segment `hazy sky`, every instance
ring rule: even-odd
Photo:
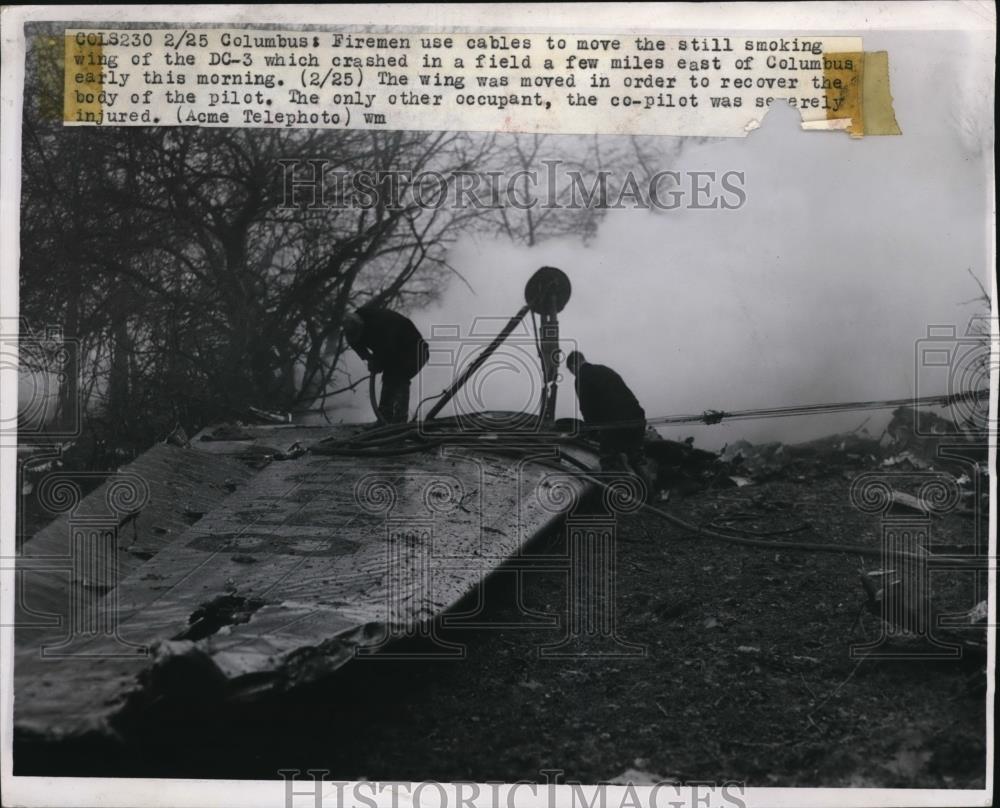
[[[616,367],[637,394],[649,415],[907,396],[914,388],[914,345],[930,325],[955,324],[961,334],[976,305],[961,305],[979,293],[968,269],[990,287],[987,158],[993,135],[988,40],[955,33],[866,35],[866,50],[889,50],[892,90],[902,136],[852,140],[842,133],[800,132],[794,110],[777,106],[750,137],[685,144],[673,170],[746,171],[747,204],[740,210],[611,211],[588,247],[571,238],[550,241],[529,249],[501,240],[463,240],[450,257],[476,292],[454,282],[438,306],[412,315],[426,335],[435,324],[457,324],[466,332],[476,316],[508,317],[521,305],[524,281],[540,265],[554,265],[566,271],[574,284],[573,297],[560,319],[563,336],[574,340],[590,360]],[[789,419],[681,429],[668,435],[694,434],[699,445],[716,446],[734,438],[800,440],[858,426],[868,413]],[[523,407],[527,389],[514,373],[500,369],[484,384],[490,406]],[[443,371],[426,370],[414,391],[437,392],[450,381]],[[560,395],[560,414],[571,414],[575,403],[570,385]],[[888,416],[876,416],[869,425],[880,431]],[[366,409],[365,394],[355,400]]]

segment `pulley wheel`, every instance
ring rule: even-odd
[[[558,268],[545,266],[539,269],[530,277],[525,286],[525,302],[535,314],[547,314],[552,306],[556,313],[561,312],[570,298],[572,289],[570,280],[566,274]]]

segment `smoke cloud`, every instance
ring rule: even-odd
[[[609,212],[588,244],[575,237],[547,240],[533,247],[468,235],[455,244],[448,259],[470,285],[454,280],[436,305],[410,314],[435,348],[433,360],[414,385],[411,403],[447,388],[457,371],[523,303],[523,283],[541,265],[559,266],[572,278],[573,296],[559,320],[566,350],[581,349],[590,361],[613,366],[637,393],[649,416],[883,398],[949,392],[937,381],[930,387],[917,371],[916,344],[932,325],[954,325],[961,335],[970,316],[978,312],[976,278],[993,291],[990,165],[992,143],[992,42],[984,35],[927,32],[867,35],[865,48],[889,50],[894,105],[903,136],[853,140],[840,133],[803,133],[793,108],[775,105],[747,139],[646,141],[672,159],[662,167],[674,171],[743,172],[746,203],[737,209],[616,210]],[[538,378],[529,320],[459,399],[460,406],[521,410],[535,407]],[[733,439],[798,441],[857,427],[868,413],[662,429],[669,438],[694,434],[699,445],[716,448]],[[366,385],[329,401],[333,421],[371,420]],[[44,379],[21,371],[18,403],[43,402],[42,421],[56,402]],[[575,415],[576,403],[569,374],[564,371],[557,415]],[[354,380],[367,371],[352,353],[345,366]],[[876,412],[867,424],[878,435],[889,414]]]
[[[563,268],[573,282],[573,297],[560,317],[561,334],[591,360],[617,369],[651,415],[889,398],[946,392],[939,383],[932,390],[916,375],[916,343],[931,325],[954,324],[960,336],[977,305],[962,305],[979,294],[969,270],[990,289],[988,187],[982,143],[993,138],[988,111],[972,109],[978,101],[968,61],[970,48],[983,46],[962,35],[907,35],[866,38],[867,49],[889,48],[896,114],[904,135],[855,141],[840,133],[803,133],[793,108],[776,104],[748,139],[684,142],[673,171],[745,171],[746,204],[735,210],[610,211],[587,247],[575,238],[554,239],[529,248],[501,240],[466,238],[455,245],[449,260],[473,288],[455,280],[438,305],[411,315],[426,336],[442,325],[458,326],[464,337],[479,317],[495,317],[492,334],[522,305],[524,282],[540,265]],[[870,413],[845,414],[662,429],[667,437],[695,436],[698,445],[716,448],[733,439],[798,441],[858,427]],[[532,400],[529,373],[514,371],[513,353],[533,350],[529,344],[500,357],[478,392],[492,409],[521,409]],[[453,378],[447,367],[426,368],[418,386],[424,396],[442,390]],[[565,370],[557,414],[575,414],[572,378]],[[888,413],[874,413],[866,426],[877,436],[888,419]],[[361,417],[371,417],[363,393],[355,399]],[[530,325],[515,338],[530,343]]]

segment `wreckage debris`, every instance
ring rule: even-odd
[[[932,515],[935,511],[931,504],[922,499],[898,490],[893,490],[891,496],[891,503],[890,512],[895,513],[916,513],[927,516]]]
[[[246,598],[230,594],[217,597],[201,606],[190,615],[188,628],[171,639],[196,641],[212,635],[224,627],[248,622],[253,614],[266,604],[263,600],[256,598]]]
[[[788,445],[777,442],[754,445],[742,439],[726,446],[721,453],[721,459],[737,468],[738,485],[747,485],[746,481],[761,482],[780,478],[801,479],[817,479],[841,474],[846,471],[854,472],[875,467],[879,443],[872,438],[846,433],[795,445]]]
[[[850,481],[860,471],[882,469],[889,471],[937,471],[952,474],[961,488],[965,512],[970,513],[986,508],[985,493],[975,491],[975,481],[970,475],[969,463],[974,464],[974,474],[981,480],[987,479],[986,443],[961,429],[954,423],[934,413],[901,406],[894,411],[892,420],[882,435],[877,439],[863,429],[793,445],[776,442],[753,444],[745,440],[739,440],[727,445],[718,456],[719,462],[729,469],[732,483],[739,486],[781,478],[805,481],[838,475]],[[959,446],[970,461],[965,463],[951,457],[939,457],[938,448],[946,443],[950,446]]]
[[[905,451],[896,455],[884,459],[880,466],[884,468],[891,468],[899,470],[926,470],[932,468],[930,464],[915,455],[910,451]]]
[[[166,437],[164,440],[165,443],[183,448],[190,448],[190,439],[183,427],[178,424]]]
[[[861,618],[865,610],[889,627],[889,640],[929,643],[949,643],[958,646],[964,659],[977,663],[985,658],[987,650],[987,601],[982,601],[949,622],[939,621],[938,616],[945,616],[930,602],[930,592],[926,589],[915,590],[892,569],[884,569],[860,574],[860,582],[865,594],[865,599],[852,628],[863,627]],[[920,630],[928,630],[928,635],[923,634]]]
[[[666,497],[660,497],[661,501],[668,499],[670,492],[675,491],[683,496],[702,490],[732,487],[736,485],[731,478],[734,472],[733,464],[727,462],[718,454],[694,447],[692,437],[680,442],[665,439],[649,427],[644,445],[646,457],[656,466],[656,486],[659,491],[668,493]]]
[[[161,713],[196,696],[199,705],[260,698],[326,678],[364,652],[371,654],[433,620],[478,588],[497,566],[564,517],[566,509],[589,493],[589,482],[570,476],[565,483],[571,495],[524,515],[511,506],[522,487],[539,488],[552,474],[551,467],[469,449],[467,464],[428,451],[381,459],[377,468],[352,458],[308,453],[252,472],[237,459],[248,444],[279,445],[289,455],[328,436],[342,442],[358,429],[284,426],[246,427],[249,441],[193,442],[189,449],[159,443],[131,467],[131,471],[149,469],[154,458],[164,469],[149,475],[152,495],[138,518],[138,536],[129,536],[131,548],[156,552],[145,562],[126,551],[116,556],[123,569],[116,586],[118,633],[85,638],[86,648],[115,652],[102,658],[97,652],[38,662],[37,633],[18,632],[16,735],[36,749],[95,734],[110,740],[147,732]],[[386,515],[390,509],[410,521],[435,516],[434,548],[446,548],[450,558],[476,558],[432,578],[428,587],[409,565],[430,550],[419,534],[406,533],[387,555]],[[58,605],[67,600],[65,581],[35,581],[24,602]],[[462,498],[454,503],[424,492],[428,481],[443,473],[455,481]],[[36,535],[28,545],[44,549],[66,539],[65,520]],[[599,457],[588,448],[572,446],[565,449],[575,468],[595,469]],[[105,509],[103,487],[83,498],[81,512]],[[103,616],[109,602],[98,596],[86,600],[87,613]],[[482,559],[477,524],[489,529],[491,557]],[[260,522],[264,511],[268,529],[258,538],[247,529]],[[401,491],[399,498],[382,496],[389,489]]]
[[[252,440],[257,436],[242,424],[236,423],[224,423],[210,430],[206,430],[199,436],[198,440],[203,442],[224,441],[248,441]]]

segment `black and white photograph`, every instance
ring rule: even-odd
[[[996,5],[967,2],[281,6],[8,6],[3,8],[0,295],[0,736],[3,806],[175,805],[736,808],[776,805],[993,805],[997,386],[1000,373],[995,262],[994,101]]]

